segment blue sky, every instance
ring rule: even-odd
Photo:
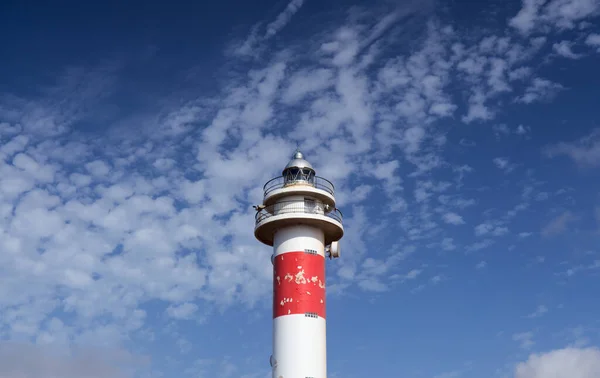
[[[367,2],[294,0],[262,3],[238,2],[149,4],[145,2],[62,2],[60,6],[31,2],[4,2],[0,7],[0,295],[0,375],[4,377],[270,377],[271,331],[271,251],[253,238],[253,205],[261,203],[263,183],[280,173],[298,143],[320,176],[333,180],[346,229],[341,259],[328,262],[328,365],[330,378],[377,376],[428,378],[591,378],[600,376],[600,333],[598,287],[600,272],[600,200],[598,189],[600,162],[600,74],[600,2],[596,0],[547,0],[452,2],[387,0]]]

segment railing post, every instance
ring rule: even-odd
[[[329,212],[325,212],[323,207],[316,204],[308,207],[304,200],[295,200],[293,201],[287,201],[277,202],[262,209],[255,214],[255,225],[257,225],[263,221],[273,216],[296,213],[311,214],[323,215],[333,219],[341,223],[343,222],[343,214],[336,208]]]
[[[335,189],[333,184],[328,180],[322,177],[318,176],[314,176],[314,180],[310,181],[302,181],[318,189],[324,190],[332,195],[336,194],[335,193]],[[285,187],[285,176],[278,176],[268,181],[263,187],[263,191],[264,197],[270,193],[274,190],[279,189]]]

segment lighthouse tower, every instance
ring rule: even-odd
[[[338,241],[343,235],[342,214],[336,207],[333,183],[315,175],[315,171],[309,162],[305,160],[303,155],[298,149],[279,177],[265,183],[263,204],[255,207],[257,211],[255,222],[255,237],[263,243],[274,247],[271,259],[273,266],[273,353],[270,360],[273,378],[327,378],[326,353],[326,321],[325,258],[339,258],[340,252]]]

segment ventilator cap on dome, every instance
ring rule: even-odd
[[[303,169],[307,169],[313,172],[314,172],[314,170],[312,166],[309,162],[304,159],[304,155],[298,150],[296,150],[292,158],[286,166],[281,174],[285,175],[286,171],[287,171],[292,168],[295,168],[303,170]]]

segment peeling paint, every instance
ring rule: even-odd
[[[304,276],[305,273],[303,269],[296,274],[295,279],[296,284],[305,284],[306,282],[306,280]]]

